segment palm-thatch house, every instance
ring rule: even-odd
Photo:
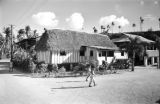
[[[35,48],[37,52],[38,60],[40,61],[44,61],[47,63],[59,64],[66,63],[77,63],[82,62],[88,60],[94,60],[98,61],[99,64],[101,64],[103,60],[110,62],[114,56],[114,51],[118,49],[116,45],[106,36],[99,34],[93,34],[82,32],[80,32],[68,30],[52,29],[54,30],[46,30],[42,35],[40,39]]]

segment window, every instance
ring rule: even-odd
[[[66,52],[64,51],[60,51],[60,56],[65,56],[66,54]]]
[[[90,56],[93,56],[93,50],[90,51]]]
[[[102,51],[102,56],[106,56],[106,51]]]
[[[157,57],[154,57],[154,63],[157,63]]]
[[[103,56],[102,55],[100,51],[99,53],[99,57]]]
[[[121,56],[124,56],[124,51],[121,51]]]
[[[114,55],[114,51],[108,51],[108,55],[109,57],[113,57]]]
[[[80,50],[80,56],[85,56],[85,51],[84,50]]]

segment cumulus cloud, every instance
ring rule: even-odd
[[[79,30],[83,28],[84,23],[84,19],[81,13],[73,13],[70,17],[66,19],[66,21],[71,29]]]
[[[56,18],[56,15],[52,12],[39,12],[39,13],[32,15],[33,20],[39,25],[49,28],[53,28],[57,26],[59,22]]]
[[[99,24],[104,26],[111,25],[112,22],[114,22],[116,26],[117,24],[119,27],[119,25],[123,27],[129,24],[129,23],[128,19],[124,18],[123,16],[119,17],[118,17],[115,15],[111,15],[109,16],[101,17],[99,21]]]

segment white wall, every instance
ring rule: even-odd
[[[52,52],[52,63],[56,64],[67,63],[74,63],[83,62],[85,60],[85,56],[80,56],[80,52],[78,50],[76,51],[66,51],[66,55],[62,56],[62,54],[61,56],[59,51],[56,51]]]
[[[117,59],[128,59],[128,55],[125,51],[124,53],[124,56],[121,56],[121,52],[120,51],[116,51],[115,50],[114,55],[116,58]]]
[[[80,54],[79,50],[70,51],[66,51],[66,55],[65,56],[61,56],[60,53],[60,51],[53,51],[52,54],[51,60],[53,64],[69,63],[75,63],[82,62],[86,60],[90,60],[95,59],[93,60],[98,60],[99,64],[100,65],[101,65],[103,60],[107,61],[109,63],[112,61],[113,57],[107,57],[107,54],[106,55],[106,56],[103,56],[99,57],[99,52],[101,52],[100,50],[93,48],[91,48],[87,47],[85,54],[85,56],[80,56]],[[50,61],[50,51],[45,51],[47,52],[38,52],[38,60],[41,61],[45,61],[47,63],[51,62]],[[121,56],[121,52],[120,51],[116,51],[115,50],[114,55],[116,58],[117,59],[128,59],[128,57],[127,53],[124,53],[124,56]],[[93,57],[90,57],[90,50],[93,50]],[[107,52],[107,50],[105,51]]]

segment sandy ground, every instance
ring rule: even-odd
[[[33,78],[28,74],[21,73],[17,71],[10,73],[9,74],[7,66],[1,65],[0,68],[0,104],[160,104],[160,91],[160,71],[155,68],[151,67],[143,68],[145,67],[136,67],[135,72],[122,72],[118,74],[113,74],[97,76],[95,78],[97,85],[98,86],[92,87],[88,87],[88,82],[85,82],[85,77],[81,77],[59,78]]]

